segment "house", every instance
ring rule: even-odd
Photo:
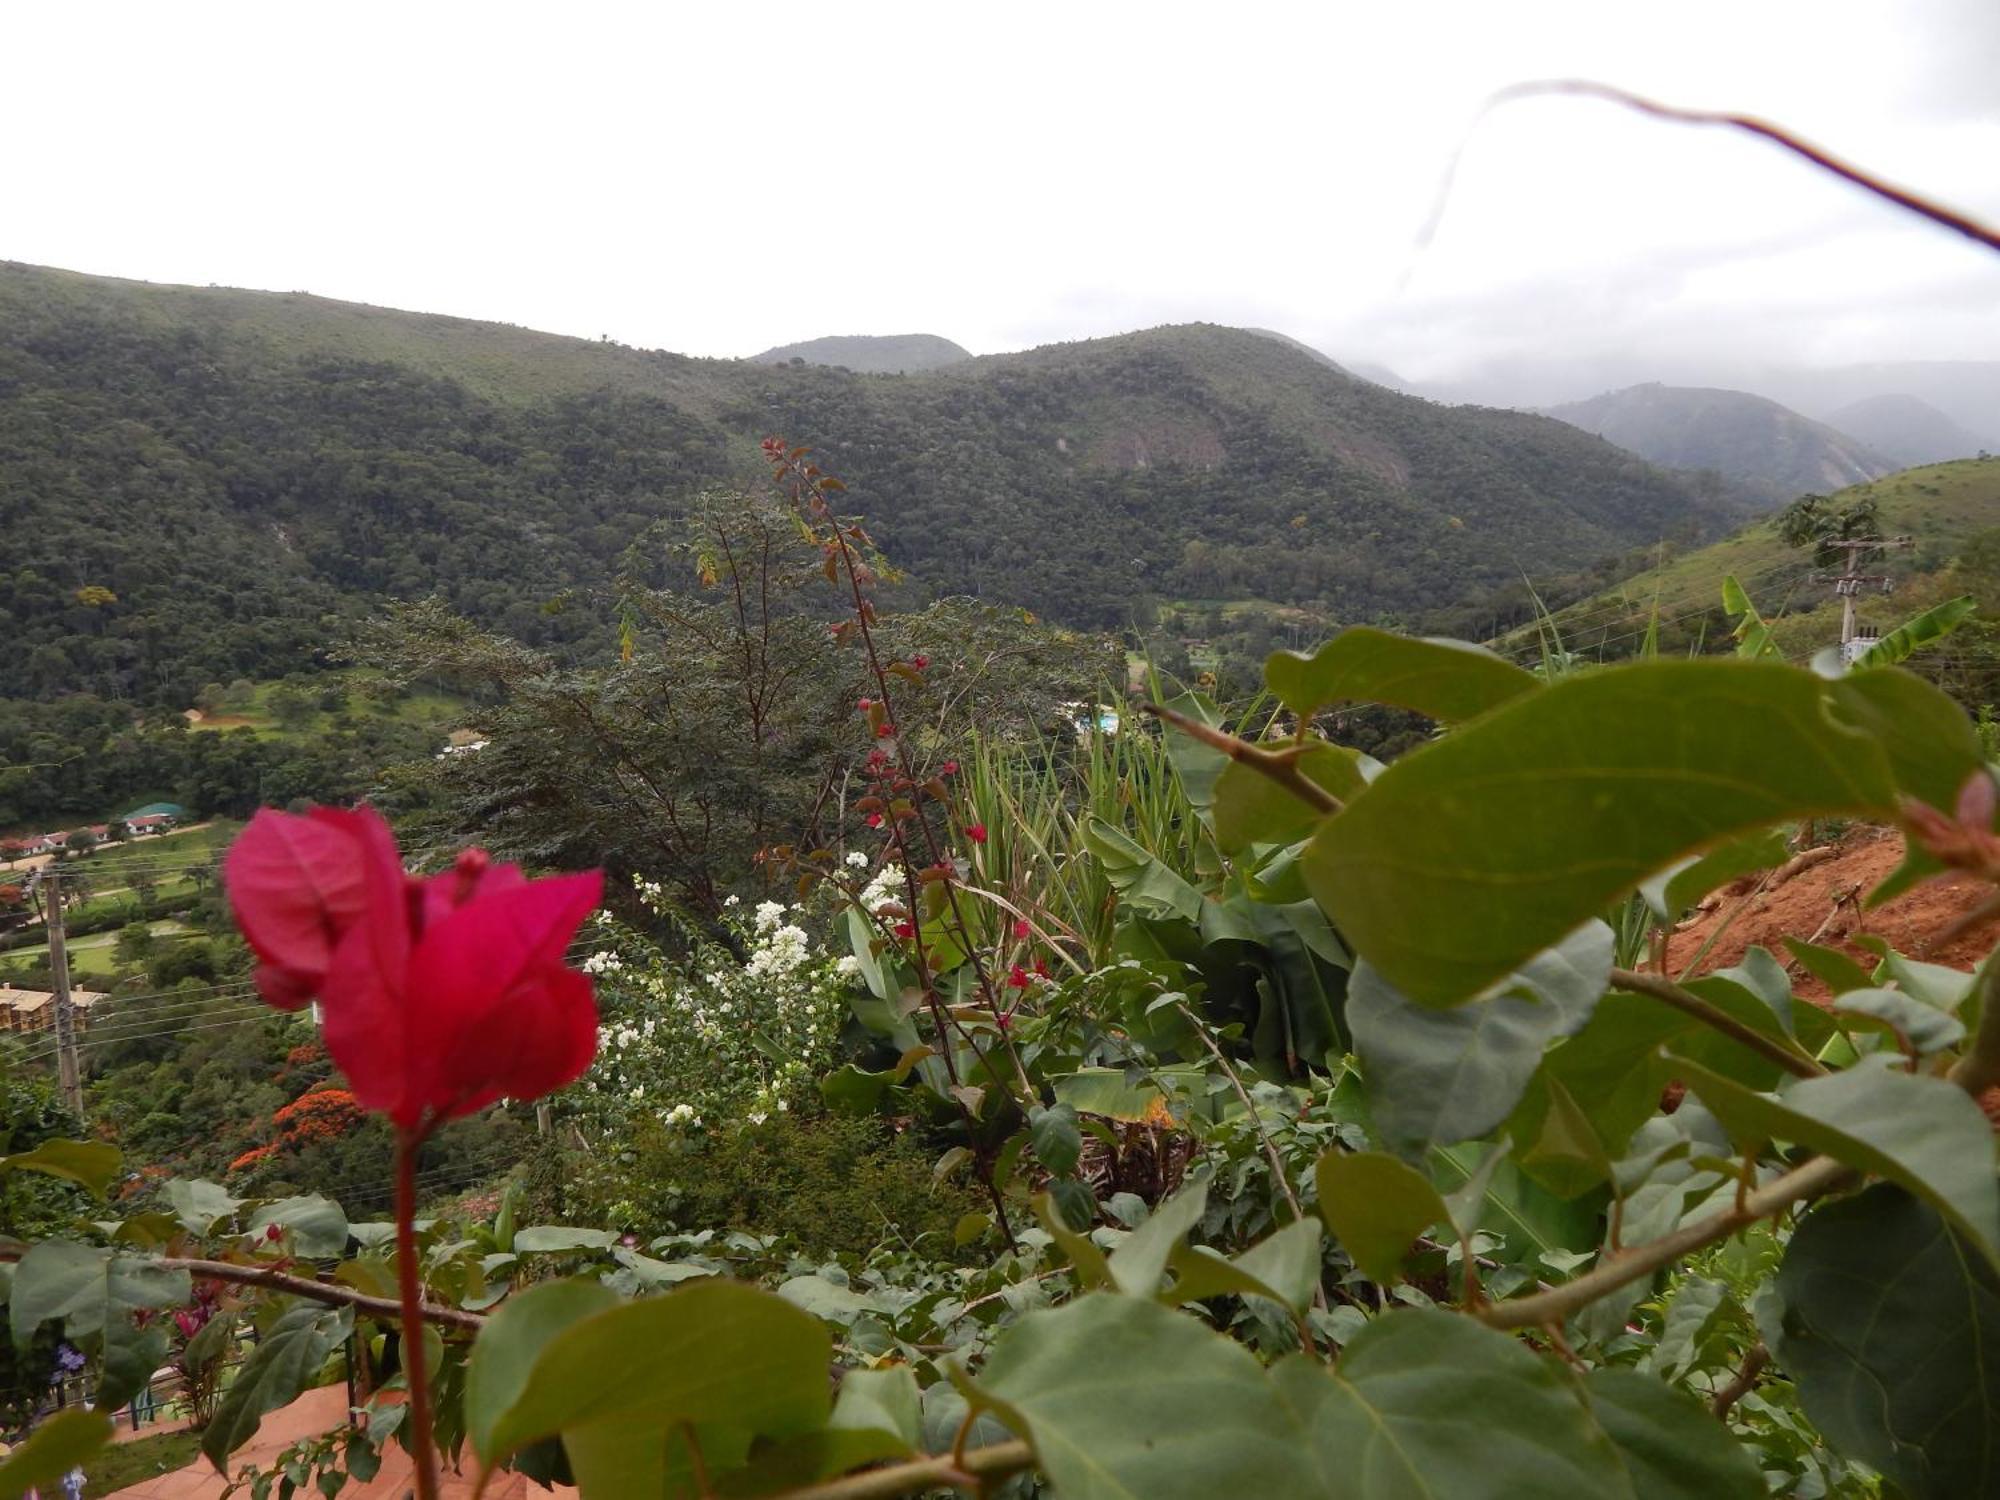
[[[55,1022],[53,993],[0,986],[0,1034],[29,1034],[53,1030]],[[75,1026],[87,1029],[92,1008],[108,997],[102,993],[73,988],[71,996]]]
[[[134,813],[120,820],[130,836],[136,837],[161,834],[170,831],[178,821],[169,813]]]

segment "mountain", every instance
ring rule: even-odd
[[[971,359],[971,353],[954,342],[929,333],[887,336],[832,336],[776,347],[752,357],[757,364],[787,364],[796,360],[809,364],[842,368],[861,374],[905,374],[939,369]]]
[[[1897,393],[1871,397],[1849,404],[1831,414],[1832,425],[1904,465],[1914,465],[1975,456],[1993,445],[1980,439],[1930,403],[1912,395]]]
[[[757,442],[772,433],[814,447],[914,590],[973,594],[1092,629],[1147,622],[1163,601],[1255,599],[1351,619],[1400,618],[1522,572],[1577,568],[1655,541],[1721,534],[1742,510],[1547,417],[1413,401],[1246,330],[1190,325],[978,359],[891,380],[824,366],[705,359],[290,294],[157,286],[0,263],[0,516],[9,544],[0,580],[0,696],[52,697],[73,690],[182,708],[205,683],[274,676],[311,663],[381,599],[441,594],[456,610],[525,641],[587,656],[615,627],[602,585],[621,566],[666,579],[648,527],[682,517],[700,492],[769,482]]]
[[[1832,491],[1895,471],[1897,465],[1848,436],[1766,399],[1741,391],[1642,384],[1547,409],[1547,414],[1600,436],[1662,466],[1686,470],[1712,470],[1761,491],[1772,500],[1787,501],[1803,493]]]

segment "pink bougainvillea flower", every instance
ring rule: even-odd
[[[252,977],[265,1001],[283,1010],[297,1010],[318,993],[338,942],[365,915],[365,869],[372,858],[397,859],[393,837],[376,814],[317,807],[302,817],[260,810],[228,850],[223,874],[243,936],[261,963]]]
[[[371,809],[341,815],[260,813],[237,844],[256,839],[240,866],[233,848],[228,867],[231,903],[252,946],[279,977],[259,987],[276,1004],[319,998],[325,1043],[362,1104],[411,1131],[475,1111],[503,1097],[534,1099],[576,1079],[595,1053],[597,1017],[590,978],[564,964],[565,947],[601,897],[601,872],[528,880],[516,866],[492,864],[481,850],[466,851],[450,871],[425,879],[406,875],[388,826]],[[323,839],[296,826],[310,823],[345,837]],[[293,850],[289,879],[278,853]]]
[[[966,825],[964,830],[966,837],[976,844],[984,845],[987,840],[987,830],[983,823],[973,823]]]

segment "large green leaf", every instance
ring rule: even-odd
[[[1786,841],[1783,831],[1770,830],[1732,841],[1703,855],[1691,857],[1640,883],[1639,890],[1656,920],[1664,924],[1676,923],[1685,912],[1713,890],[1742,875],[1771,868],[1785,861]]]
[[[1151,1297],[1159,1290],[1160,1281],[1175,1250],[1188,1233],[1201,1222],[1206,1208],[1209,1179],[1201,1176],[1161,1203],[1112,1253],[1107,1264],[1113,1285],[1128,1295]]]
[[[1125,904],[1147,915],[1176,917],[1193,922],[1201,916],[1203,900],[1200,892],[1121,830],[1097,817],[1086,817],[1081,827],[1084,847],[1099,861],[1107,879]]]
[[[1622,1368],[1609,1367],[1592,1370],[1583,1383],[1592,1414],[1617,1449],[1636,1500],[1759,1500],[1768,1490],[1750,1453],[1730,1435],[1729,1429],[1685,1393],[1652,1376]]]
[[[1411,638],[1361,625],[1346,629],[1311,655],[1287,651],[1276,652],[1265,661],[1265,682],[1287,707],[1303,717],[1336,702],[1355,701],[1389,704],[1449,722],[1467,719],[1538,688],[1535,676],[1480,646],[1454,640]]]
[[[576,1322],[619,1305],[619,1297],[600,1282],[580,1277],[540,1284],[512,1295],[486,1319],[468,1359],[464,1402],[467,1434],[480,1457],[490,1464],[498,1455],[491,1438],[502,1415],[517,1402],[527,1384],[532,1366],[554,1337]]]
[[[1319,1212],[1327,1227],[1363,1274],[1378,1284],[1392,1283],[1413,1243],[1432,1225],[1450,1222],[1450,1211],[1428,1177],[1397,1158],[1377,1152],[1347,1153],[1335,1150],[1321,1155],[1315,1170]]]
[[[1307,1437],[1319,1482],[1307,1493],[1356,1500],[1523,1500],[1527,1497],[1611,1497],[1628,1500],[1633,1496],[1619,1453],[1584,1404],[1563,1366],[1466,1316],[1434,1310],[1403,1310],[1377,1316],[1346,1344],[1335,1372],[1295,1355],[1275,1366],[1272,1377]],[[1231,1486],[1213,1493],[1256,1494],[1252,1488]]]
[[[42,1422],[0,1462],[0,1500],[16,1500],[32,1489],[48,1495],[56,1493],[63,1477],[112,1439],[115,1424],[106,1413],[75,1408],[57,1413]]]
[[[1359,1057],[1374,1128],[1385,1146],[1415,1159],[1430,1147],[1483,1136],[1509,1116],[1551,1042],[1584,1026],[1606,987],[1613,960],[1613,935],[1602,921],[1593,921],[1530,961],[1488,996],[1455,1008],[1439,1009],[1411,1003],[1366,960],[1357,965],[1349,983],[1345,1016]]]
[[[16,1267],[10,1297],[10,1321],[16,1344],[24,1344],[41,1322],[61,1318],[65,1336],[74,1342],[98,1344],[102,1360],[99,1400],[112,1410],[126,1402],[148,1381],[165,1356],[167,1339],[157,1321],[141,1328],[133,1315],[182,1305],[192,1294],[189,1273],[164,1267],[147,1258],[119,1254],[111,1250],[52,1240],[35,1244]]]
[[[1898,665],[1924,647],[1944,637],[1977,611],[1977,602],[1970,596],[1960,596],[1927,609],[1881,637],[1854,660],[1857,669]]]
[[[1867,673],[1831,684],[1804,670],[1772,662],[1705,659],[1651,661],[1584,674],[1519,698],[1398,761],[1315,833],[1303,857],[1307,883],[1345,937],[1396,987],[1418,1003],[1455,1004],[1474,996],[1653,873],[1680,858],[1785,819],[1825,812],[1894,813],[1897,796],[1963,777],[1978,767],[1976,742],[1962,712],[1933,688],[1897,673]],[[1890,708],[1921,710],[1922,738],[1898,729]],[[1955,715],[1956,732],[1939,731]]]
[[[1504,1158],[1504,1149],[1463,1146],[1434,1149],[1429,1158],[1434,1177],[1454,1208],[1454,1222],[1464,1218],[1463,1228],[1477,1228],[1500,1237],[1511,1259],[1531,1260],[1549,1252],[1580,1253],[1597,1248],[1601,1237],[1600,1202],[1596,1196],[1560,1197],[1521,1172],[1514,1162]],[[1485,1148],[1489,1160],[1476,1162],[1475,1153]],[[1459,1201],[1471,1187],[1471,1201]]]
[[[716,1424],[769,1437],[785,1437],[823,1426],[830,1405],[826,1373],[832,1350],[830,1335],[820,1320],[771,1293],[721,1279],[691,1282],[669,1294],[623,1305],[575,1321],[547,1341],[518,1398],[493,1421],[486,1440],[490,1454],[510,1453],[529,1441],[572,1429],[619,1422],[632,1433],[669,1429],[681,1424]]]
[[[229,1454],[255,1435],[263,1414],[290,1403],[314,1382],[330,1355],[344,1341],[353,1325],[349,1309],[326,1307],[317,1303],[302,1303],[287,1310],[267,1332],[221,1397],[213,1420],[203,1434],[202,1451],[221,1470]]]
[[[1290,843],[1305,837],[1324,814],[1263,773],[1239,761],[1231,761],[1216,782],[1213,815],[1217,844],[1227,853],[1237,853],[1258,843]],[[1294,764],[1302,775],[1343,802],[1360,793],[1368,779],[1362,763],[1375,764],[1358,751],[1316,740],[1305,747]],[[1280,742],[1265,748],[1284,749],[1289,742]]]
[[[1777,1097],[1758,1093],[1683,1058],[1669,1058],[1670,1066],[1717,1116],[1740,1146],[1786,1141],[1809,1147],[1863,1171],[1895,1181],[1935,1206],[1978,1252],[2000,1265],[2000,1184],[1995,1184],[1992,1128],[1979,1106],[1963,1091],[1939,1078],[1901,1072],[1890,1057],[1875,1055],[1842,1072],[1789,1083]]]
[[[1195,1320],[1142,1298],[1098,1294],[1025,1316],[1000,1336],[974,1386],[977,1396],[1032,1442],[1041,1466],[1062,1500],[1211,1500],[1224,1495],[1304,1497],[1327,1494],[1303,1469],[1301,1433],[1253,1355]]]
[[[266,1204],[255,1211],[245,1228],[246,1234],[261,1234],[273,1225],[290,1234],[292,1254],[311,1258],[340,1256],[345,1250],[349,1236],[347,1217],[339,1206],[318,1194],[288,1198]]]
[[[30,1171],[61,1178],[80,1184],[101,1199],[120,1168],[121,1156],[116,1147],[101,1141],[49,1140],[29,1151],[0,1157],[0,1173],[11,1171]]]
[[[1986,1259],[1957,1234],[1933,1207],[1897,1187],[1884,1184],[1812,1212],[1792,1237],[1775,1285],[1784,1309],[1776,1360],[1796,1380],[1806,1413],[1839,1451],[1878,1470],[1915,1500],[1958,1500],[2000,1493],[2000,1280]]]
[[[206,1236],[223,1220],[231,1217],[246,1200],[235,1197],[220,1185],[203,1179],[175,1179],[166,1182],[165,1191],[172,1209],[189,1233],[198,1236]]]

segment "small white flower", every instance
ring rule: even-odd
[[[859,958],[850,953],[843,955],[836,960],[835,967],[836,973],[845,978],[858,978],[862,970]]]
[[[756,930],[761,933],[777,929],[782,920],[786,909],[783,903],[767,900],[759,904],[755,910],[754,919]]]
[[[730,894],[723,903],[726,908],[735,908],[741,904],[741,897],[735,894]]]
[[[863,851],[855,850],[847,853],[845,857],[845,863],[849,868],[858,869],[866,868],[869,863],[869,856]]]

